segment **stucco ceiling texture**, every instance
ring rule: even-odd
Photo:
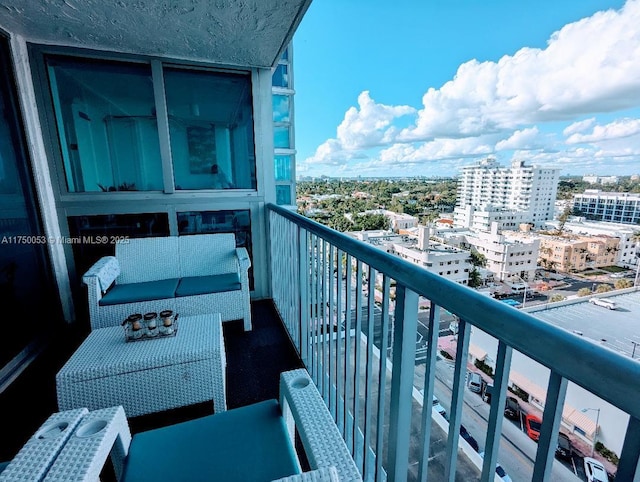
[[[312,0],[0,0],[0,26],[9,33],[16,33],[35,43],[51,44],[148,55],[196,61],[204,61],[234,66],[271,67],[277,63],[279,54],[288,43]]]

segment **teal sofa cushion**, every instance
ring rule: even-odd
[[[116,284],[100,299],[99,304],[103,306],[165,299],[174,298],[179,279],[164,279],[166,280],[121,284]]]
[[[122,479],[127,482],[159,482],[238,481],[265,482],[300,473],[298,459],[290,442],[278,402],[274,399],[259,403],[133,435]]]
[[[230,291],[241,290],[241,285],[240,278],[237,272],[216,275],[185,277],[181,278],[175,293],[176,297],[190,296]]]

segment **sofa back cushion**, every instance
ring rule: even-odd
[[[120,264],[121,273],[117,279],[117,283],[132,283],[168,279],[179,278],[180,274],[178,250],[178,237],[171,236],[165,237],[135,238],[116,243],[115,254]]]
[[[234,233],[219,233],[215,234],[204,234],[179,236],[179,255],[180,277],[205,276],[238,272],[238,267],[236,253],[235,237]]]

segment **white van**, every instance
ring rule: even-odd
[[[479,393],[481,392],[482,381],[482,377],[476,372],[469,372],[467,382],[469,388],[472,392]]]
[[[617,307],[616,303],[608,299],[604,298],[591,298],[589,301],[594,304],[598,306],[601,306],[607,308],[611,310],[615,310]]]

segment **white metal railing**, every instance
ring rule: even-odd
[[[467,358],[472,325],[499,340],[481,481],[494,480],[512,353],[515,349],[551,370],[542,426],[532,477],[536,481],[551,480],[551,471],[568,381],[572,381],[627,413],[630,418],[615,480],[633,481],[640,455],[640,363],[469,289],[278,206],[268,205],[269,219],[272,296],[277,309],[302,359],[324,398],[363,475],[364,480],[408,480],[411,443],[419,445],[417,480],[427,481],[427,465],[430,453],[431,413],[441,307],[459,318],[444,479],[455,480]],[[417,442],[411,430],[411,421],[419,295],[430,300],[421,429]],[[395,283],[395,309],[390,317],[390,283]],[[376,317],[375,296],[364,296],[363,291],[373,294],[378,289],[382,294]],[[382,285],[376,289],[376,277],[380,273]]]

